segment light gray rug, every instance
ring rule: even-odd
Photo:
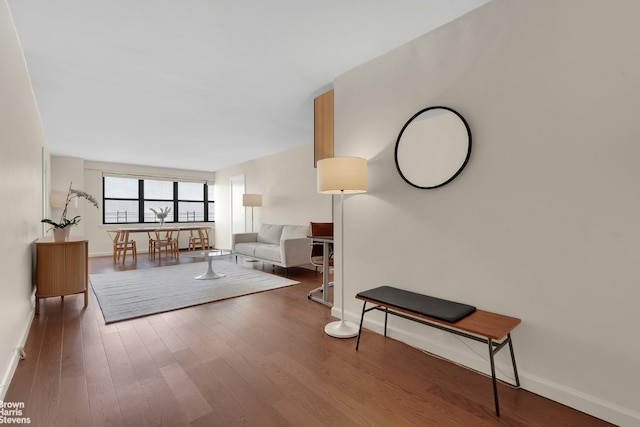
[[[111,273],[93,274],[89,276],[93,291],[97,298],[106,323],[110,323],[201,304],[297,284],[301,282],[295,281],[252,269],[245,268],[229,262],[220,260],[212,260],[213,271],[227,275],[222,278],[210,280],[197,280],[193,277],[203,274],[207,271],[207,262],[200,262]]]

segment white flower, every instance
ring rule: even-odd
[[[53,226],[52,228],[65,228],[70,226],[77,225],[81,220],[79,215],[69,220],[66,216],[68,208],[69,203],[75,198],[83,198],[92,204],[97,208],[99,208],[98,204],[94,197],[87,193],[80,190],[76,190],[71,187],[73,183],[70,183],[69,189],[67,194],[65,203],[63,211],[59,222],[57,223],[49,219],[44,219],[40,221],[49,224]]]
[[[162,221],[167,218],[169,211],[170,213],[171,208],[170,207],[166,207],[164,208],[160,208],[159,211],[155,210],[154,208],[150,208],[150,210],[152,210],[158,219]]]

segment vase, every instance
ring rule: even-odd
[[[70,229],[68,228],[54,228],[53,231],[54,241],[59,242],[66,241],[68,238],[69,233]]]

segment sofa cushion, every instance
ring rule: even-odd
[[[306,238],[309,234],[309,226],[305,225],[284,225],[283,232],[282,230],[281,240],[295,238]]]
[[[262,224],[257,237],[257,242],[272,244],[277,245],[280,243],[280,239],[284,225],[268,224]]]
[[[236,243],[234,249],[235,253],[251,256],[255,256],[255,253],[256,243],[254,242],[250,243]]]
[[[259,244],[255,244],[255,248],[254,257],[264,259],[270,261],[281,262],[281,248],[277,245],[263,244],[257,243]]]

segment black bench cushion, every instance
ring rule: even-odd
[[[432,297],[425,295],[388,286],[382,286],[377,288],[358,293],[357,295],[363,298],[423,315],[451,323],[456,322],[474,312],[476,308],[469,305]]]

